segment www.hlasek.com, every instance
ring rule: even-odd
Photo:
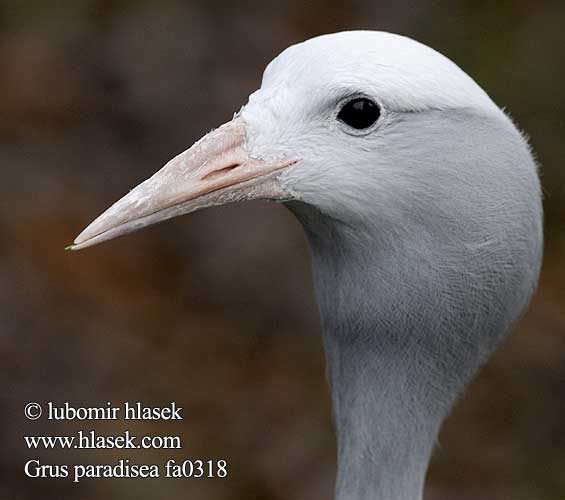
[[[35,458],[27,461],[24,466],[26,476],[32,478],[72,478],[73,482],[78,483],[84,478],[195,478],[226,478],[228,474],[227,460],[189,459],[180,462],[170,459],[161,464],[145,464],[131,463],[129,459],[123,459],[111,464],[46,464]],[[102,435],[93,430],[79,430],[76,434],[69,436],[46,436],[28,435],[23,437],[26,447],[31,450],[48,449],[74,450],[81,449],[182,449],[181,437],[177,435],[171,436],[147,435],[140,437],[133,435],[129,430],[115,435]],[[139,402],[132,404],[125,402],[117,406],[107,402],[105,406],[89,407],[75,407],[65,401],[60,407],[48,401],[45,419],[58,421],[65,420],[93,421],[98,420],[183,420],[182,409],[173,402],[164,407],[154,407],[146,406]],[[34,402],[26,405],[24,413],[29,420],[38,420],[43,414],[43,406]]]

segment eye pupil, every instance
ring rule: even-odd
[[[346,103],[339,112],[337,118],[351,127],[357,129],[364,129],[369,127],[376,122],[380,115],[379,107],[372,101],[366,98],[356,98]]]

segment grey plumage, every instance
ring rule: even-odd
[[[470,112],[444,113],[430,110],[403,124],[403,145],[415,138],[401,157],[395,156],[404,171],[429,169],[429,185],[420,182],[407,199],[392,200],[389,209],[367,214],[364,225],[351,225],[323,215],[304,203],[288,205],[304,225],[312,252],[314,280],[322,317],[324,342],[338,438],[339,461],[336,500],[413,500],[421,498],[427,466],[441,423],[465,385],[497,345],[527,305],[538,277],[542,251],[540,194],[535,166],[526,143],[508,119],[490,120]]]
[[[247,199],[276,199],[286,204],[303,224],[311,250],[315,287],[320,309],[338,441],[336,500],[420,500],[427,466],[441,424],[460,392],[526,308],[538,278],[542,252],[542,207],[536,166],[527,143],[511,121],[465,73],[439,53],[406,38],[379,32],[348,32],[319,37],[289,48],[267,67],[261,87],[232,121],[215,130],[113,206],[75,240],[76,250],[118,236],[161,220],[209,206]],[[363,96],[381,109],[380,119],[364,130],[352,129],[335,117],[348,98]]]

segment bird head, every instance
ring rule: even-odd
[[[288,205],[303,223],[311,245],[316,292],[320,305],[340,449],[337,498],[386,498],[421,498],[422,480],[439,425],[460,390],[525,307],[537,279],[541,255],[541,205],[537,171],[527,144],[510,120],[466,73],[438,52],[407,38],[385,33],[360,31],[321,36],[288,48],[267,66],[260,88],[234,118],[201,139],[112,206],[78,236],[71,249],[81,249],[167,219],[207,207],[251,199],[278,200]],[[386,457],[387,467],[378,456]]]
[[[161,221],[207,207],[251,199],[265,199],[286,202],[306,221],[311,210],[359,233],[375,229],[390,241],[419,233],[420,240],[442,238],[448,245],[457,240],[462,244],[487,230],[482,240],[494,237],[496,232],[508,234],[508,225],[525,223],[501,207],[506,199],[514,204],[510,210],[535,211],[537,191],[527,184],[538,181],[531,167],[526,143],[506,116],[467,74],[440,53],[408,38],[383,32],[353,31],[317,37],[286,49],[266,67],[260,88],[250,95],[248,102],[229,122],[215,129],[113,205],[78,236],[70,249],[80,249],[123,235]]]

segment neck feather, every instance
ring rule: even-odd
[[[312,254],[314,281],[321,314],[329,382],[331,387],[338,444],[338,469],[335,500],[420,500],[430,456],[441,424],[465,384],[496,345],[514,313],[499,309],[494,296],[491,308],[485,306],[485,296],[478,296],[470,275],[480,281],[482,272],[491,272],[482,261],[461,261],[465,256],[452,254],[446,257],[456,263],[452,271],[436,259],[432,248],[419,241],[404,240],[405,246],[391,245],[375,236],[360,235],[334,221],[328,221],[298,207],[292,207],[305,227]],[[466,267],[470,274],[465,276],[455,270]]]
[[[404,356],[399,356],[367,346],[362,342],[354,346],[343,347],[335,331],[326,330],[324,341],[333,400],[334,416],[338,440],[338,472],[336,486],[336,500],[417,500],[421,498],[429,458],[442,418],[424,399],[425,390],[424,384],[415,384],[415,373],[408,365]]]

